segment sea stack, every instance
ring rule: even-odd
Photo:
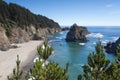
[[[86,27],[80,26],[76,25],[78,24],[73,24],[70,29],[68,33],[67,32],[66,41],[69,42],[75,42],[84,43],[88,41],[86,37],[87,33],[88,35],[89,33]]]
[[[104,47],[106,52],[109,53],[116,54],[117,49],[120,44],[120,37],[115,41],[117,42],[112,42],[106,43],[108,44]]]

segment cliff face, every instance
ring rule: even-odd
[[[12,29],[10,38],[9,38],[12,44],[13,43],[19,43],[28,42],[30,39],[28,33],[24,30],[23,30],[20,28],[15,28],[13,29]]]
[[[68,33],[67,32],[66,41],[69,42],[87,42],[87,40],[86,35],[90,33],[88,32],[87,28],[79,26],[76,25],[78,24],[75,24],[72,26],[71,27]]]
[[[56,33],[61,31],[61,29],[59,28],[40,28],[36,30],[36,33],[33,38],[35,40],[43,39],[46,35]]]
[[[10,47],[10,43],[20,43],[27,42],[31,40],[40,40],[44,38],[45,37],[47,36],[45,35],[52,34],[58,32],[62,31],[61,30],[60,28],[52,28],[54,29],[48,28],[40,28],[36,29],[34,28],[36,27],[32,26],[27,29],[29,30],[25,30],[20,28],[15,28],[11,29],[11,33],[9,37],[7,36],[4,28],[0,27],[0,50],[3,50],[4,51],[9,49]]]
[[[4,50],[2,51],[8,50],[9,46],[10,48],[10,43],[7,36],[6,37],[5,31],[1,26],[0,28],[0,50]]]
[[[115,42],[111,43],[113,42],[106,43],[108,44],[104,47],[106,52],[109,53],[116,54],[117,48],[119,46],[120,42],[120,36],[119,39]]]
[[[21,43],[26,42],[33,39],[37,40],[41,39],[46,36],[46,35],[51,34],[58,32],[62,31],[61,30],[61,29],[58,23],[44,16],[40,15],[33,14],[32,12],[27,9],[16,4],[11,3],[7,4],[5,1],[1,0],[0,1],[0,50],[5,50],[9,49],[10,45],[10,43]]]

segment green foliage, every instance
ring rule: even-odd
[[[13,71],[13,77],[10,78],[8,75],[8,80],[20,80],[22,76],[22,71],[20,69],[20,62],[18,54],[17,57],[17,61],[16,62],[17,68],[14,68]]]
[[[69,64],[66,64],[66,68],[64,69],[56,63],[52,62],[47,62],[48,57],[52,54],[53,48],[48,45],[48,41],[45,41],[44,44],[45,45],[37,48],[37,49],[39,57],[38,61],[37,59],[36,62],[34,64],[34,68],[30,70],[31,71],[27,74],[26,79],[27,80],[30,78],[32,78],[32,80],[68,80],[68,74],[67,76],[68,68]]]
[[[118,51],[117,49],[118,55],[116,61],[118,63],[111,63],[110,65],[110,61],[105,58],[105,55],[103,49],[103,45],[102,47],[100,40],[95,47],[96,53],[94,54],[95,53],[91,53],[88,57],[88,65],[84,65],[83,68],[83,72],[84,70],[83,76],[81,75],[78,76],[78,80],[119,80],[120,78],[120,71],[119,64],[118,64],[120,60],[119,61],[120,57],[119,55],[120,53],[120,47],[118,47]]]
[[[44,45],[43,46],[39,46],[37,49],[39,56],[40,60],[41,59],[47,60],[50,55],[52,54],[53,50],[53,48],[52,47],[48,45],[48,41],[44,41]]]
[[[100,80],[120,80],[120,71],[117,64],[116,63],[112,63],[109,67],[104,75],[104,77]]]
[[[45,64],[45,63],[40,61],[36,61],[34,64],[34,67],[31,71],[30,69],[30,73],[28,74],[31,74],[27,76],[30,76],[25,79],[27,80],[29,80],[27,79],[31,77],[32,79],[33,80],[68,80],[67,72],[65,72],[69,69],[67,68],[64,69],[61,67],[56,63],[50,62],[47,64]],[[43,65],[44,64],[44,67]]]
[[[119,45],[116,52],[117,52],[116,64],[117,62],[118,64],[120,69],[120,45]]]
[[[40,15],[38,15],[34,14],[27,9],[16,4],[11,3],[7,4],[5,1],[1,0],[0,1],[0,23],[4,24],[4,26],[1,26],[6,29],[7,32],[9,27],[9,30],[13,28],[15,26],[10,26],[15,24],[16,27],[21,27],[21,28],[26,30],[29,25],[33,25],[37,28],[36,29],[40,27],[43,28],[49,27],[50,28],[60,28],[59,24],[48,18],[44,16]],[[12,22],[14,23],[11,23]]]

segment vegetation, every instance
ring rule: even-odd
[[[78,76],[78,80],[119,80],[120,78],[120,46],[118,46],[117,54],[117,58],[114,60],[117,62],[112,62],[111,64],[109,60],[105,58],[105,54],[103,50],[103,45],[102,47],[100,40],[95,47],[96,53],[90,53],[90,55],[88,57],[88,64],[84,65],[83,68],[83,74]],[[67,76],[68,68],[69,64],[66,64],[66,68],[64,69],[58,65],[59,64],[53,62],[49,62],[47,61],[48,57],[52,54],[53,50],[54,49],[50,46],[49,46],[47,41],[45,41],[44,44],[44,46],[41,46],[37,48],[39,59],[34,62],[34,66],[32,70],[31,68],[30,70],[26,76],[26,80],[27,80],[31,78],[33,80],[68,80],[68,74]],[[22,76],[22,71],[20,71],[20,63],[19,56],[17,56],[17,62],[16,60],[17,68],[15,69],[13,69],[13,77],[10,78],[8,75],[8,80],[20,80]]]
[[[32,78],[32,80],[67,80],[68,78],[67,74],[68,68],[68,64],[67,64],[65,69],[64,69],[58,65],[58,64],[53,62],[49,62],[47,61],[48,57],[52,54],[53,50],[53,48],[52,47],[48,45],[48,41],[45,41],[43,46],[38,47],[37,50],[39,55],[39,59],[35,61],[37,62],[34,63],[34,68],[30,70],[30,72],[26,77],[27,80],[29,79],[27,78]]]
[[[30,73],[26,76],[26,80],[28,80],[30,78],[33,80],[68,80],[67,72],[68,70],[68,64],[64,70],[62,67],[61,67],[56,63],[51,62],[47,63],[47,64],[38,60],[38,62],[37,60],[34,64],[34,68],[30,70]]]
[[[22,72],[23,73],[20,69],[20,63],[19,56],[17,54],[17,59],[16,63],[17,67],[13,69],[13,77],[10,78],[8,75],[8,80],[20,80],[22,76]]]
[[[117,53],[116,64],[117,62],[119,69],[120,67],[120,44],[117,49]]]
[[[8,37],[10,35],[10,31],[8,31],[15,27],[21,27],[21,28],[26,30],[29,25],[33,25],[37,28],[36,29],[40,27],[41,28],[49,27],[50,28],[60,28],[58,24],[59,23],[57,23],[50,19],[44,16],[40,15],[38,15],[34,14],[27,9],[16,4],[12,3],[7,4],[4,0],[0,0],[0,26],[4,27],[6,29]]]
[[[33,69],[30,69],[30,70],[27,74],[25,78],[26,78],[26,80],[30,79],[35,80],[68,80],[68,74],[67,76],[68,68],[69,64],[67,62],[66,67],[65,69],[64,69],[56,63],[52,62],[48,62],[47,60],[50,55],[52,54],[53,48],[49,46],[47,41],[44,42],[44,47],[42,46],[38,47],[38,50],[37,48],[39,58],[38,61],[37,59],[35,63],[34,61],[34,65]],[[17,68],[13,70],[13,77],[11,78],[10,79],[8,75],[8,80],[21,80],[22,73],[19,69],[20,64],[19,57],[18,57],[16,62],[17,66]]]
[[[38,46],[37,50],[39,55],[39,59],[42,59],[47,60],[49,56],[53,53],[53,48],[52,47],[48,45],[48,41],[44,41],[44,45],[42,46]]]
[[[109,60],[105,58],[105,54],[103,50],[103,46],[102,46],[100,41],[99,41],[96,46],[95,48],[96,52],[95,54],[93,53],[91,53],[88,57],[88,65],[84,65],[83,67],[83,71],[84,71],[83,75],[79,75],[78,78],[78,80],[119,80],[120,78],[120,70],[119,66],[120,64],[118,64],[120,60],[119,61],[120,57],[120,56],[117,56],[116,63],[115,62],[111,63],[110,62]],[[118,54],[120,54],[120,48],[118,48]]]

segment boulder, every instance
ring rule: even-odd
[[[88,41],[86,37],[87,33],[88,35],[89,33],[86,27],[78,26],[77,24],[73,24],[70,29],[68,33],[67,32],[66,41],[69,42],[77,42],[84,43]]]
[[[66,27],[62,28],[62,31],[69,31],[71,29],[69,27]]]
[[[1,26],[0,28],[0,50],[5,51],[9,49],[10,45],[10,43],[7,36],[6,35],[5,31]]]
[[[106,52],[109,53],[116,54],[117,48],[119,46],[120,42],[120,36],[119,39],[115,42],[110,42],[106,44],[108,45],[104,46]]]

